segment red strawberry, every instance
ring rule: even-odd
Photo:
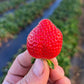
[[[44,20],[40,21],[40,23],[32,30],[28,36],[27,41],[27,48],[31,56],[35,57],[33,58],[37,58],[50,59],[56,57],[60,52],[62,47],[63,37],[61,32],[51,21],[47,19],[42,19]]]

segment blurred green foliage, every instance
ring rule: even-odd
[[[6,1],[0,2],[0,14],[1,14],[9,10],[9,9],[13,9],[16,8],[21,4],[25,3],[27,0],[8,0],[10,1]]]

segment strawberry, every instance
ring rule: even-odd
[[[61,32],[51,21],[47,19],[43,19],[43,20],[39,22],[39,23],[30,33],[27,38],[27,47],[28,51],[32,57],[36,58],[49,59],[56,57],[58,55],[59,55],[60,52],[62,47],[63,37]]]

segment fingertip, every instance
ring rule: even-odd
[[[71,81],[66,77],[61,78],[63,79],[57,80],[55,84],[71,84]]]
[[[26,51],[25,51],[17,56],[18,59],[21,64],[26,67],[31,66],[31,59],[32,57],[29,53],[27,49]]]
[[[30,55],[28,51],[29,50],[26,50],[22,53],[25,55],[30,56]]]
[[[64,77],[64,71],[62,67],[58,66],[54,69],[51,69],[50,72],[50,78],[53,82],[54,81],[58,80]]]
[[[69,78],[65,77],[64,78],[66,81],[66,83],[71,84],[71,82]]]

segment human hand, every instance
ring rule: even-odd
[[[64,72],[63,70],[58,64],[57,60],[54,58],[55,59],[51,59],[55,66],[55,69],[49,69],[49,67],[46,61],[43,61],[43,63],[40,59],[36,59],[35,63],[32,65],[31,62],[31,58],[32,58],[28,52],[27,49],[25,52],[17,56],[17,57],[9,70],[7,75],[2,84],[71,84],[69,79],[68,78],[64,76]]]

